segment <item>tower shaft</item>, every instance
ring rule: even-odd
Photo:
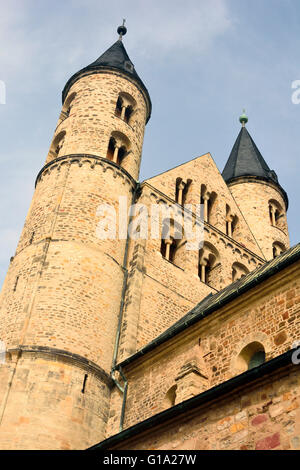
[[[107,206],[116,210],[121,196],[131,203],[139,171],[145,123],[149,115],[150,103],[141,82],[109,62],[78,74],[65,91],[62,110],[45,165],[37,177],[36,188],[22,234],[3,287],[1,306],[0,338],[5,342],[7,350],[6,363],[0,368],[0,418],[1,422],[0,449],[83,449],[104,438],[109,409],[110,392],[112,385],[110,374],[118,322],[124,275],[123,264],[126,240],[117,238],[104,240],[99,237],[99,207]],[[116,48],[128,58],[123,45],[116,43]]]

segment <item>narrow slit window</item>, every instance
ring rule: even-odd
[[[84,393],[85,393],[86,384],[88,376],[88,374],[85,374],[84,376],[82,389],[81,392]]]
[[[32,244],[34,239],[35,234],[34,230],[31,235],[29,243]]]
[[[16,291],[19,279],[19,276],[17,276],[15,282],[13,290],[15,292]]]

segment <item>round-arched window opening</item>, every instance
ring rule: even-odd
[[[128,106],[125,111],[124,119],[126,123],[129,123],[131,116],[133,112],[133,108],[132,106]]]
[[[243,348],[240,353],[236,359],[236,368],[238,373],[244,372],[260,365],[265,362],[265,350],[263,345],[259,341],[254,341]]]
[[[123,146],[119,148],[117,162],[120,166],[122,162],[125,157],[127,152],[125,147]]]
[[[116,105],[115,114],[116,116],[120,117],[122,112],[123,101],[119,95]]]
[[[177,385],[175,384],[169,389],[165,396],[165,398],[164,402],[165,408],[167,408],[175,405],[176,397],[176,393]]]
[[[264,363],[265,361],[265,351],[263,350],[259,351],[258,351],[253,354],[249,361],[248,368],[248,370],[252,369]]]

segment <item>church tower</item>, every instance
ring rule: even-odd
[[[279,183],[275,171],[270,169],[247,130],[245,125],[248,121],[247,116],[243,113],[240,119],[242,127],[223,171],[222,175],[228,186],[266,259],[270,260],[289,248],[289,239],[286,212],[288,208],[288,198],[286,193]]]
[[[114,355],[125,270],[126,239],[100,239],[96,232],[99,219],[98,207],[103,203],[117,208],[120,196],[126,197],[130,205],[137,186],[145,126],[151,115],[151,103],[148,91],[136,72],[122,42],[126,29],[124,25],[118,28],[119,39],[94,62],[73,75],[65,85],[62,95],[63,106],[45,164],[36,178],[36,188],[16,252],[11,261],[1,295],[0,339],[6,343],[6,361],[0,369],[0,449],[84,449],[96,442],[104,439],[112,384],[110,373]]]

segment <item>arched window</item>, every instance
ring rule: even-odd
[[[175,200],[177,204],[184,205],[186,202],[187,194],[192,181],[191,179],[187,179],[186,181],[183,181],[181,177],[176,179],[176,183]]]
[[[240,372],[246,371],[258,366],[264,363],[266,358],[264,346],[259,342],[256,341],[251,343],[244,347],[238,356],[237,361],[237,365]]]
[[[169,239],[162,239],[161,242],[161,253],[163,257],[175,264],[176,253],[178,249],[179,243],[180,240],[173,239],[171,236]]]
[[[248,364],[248,370],[249,370],[262,364],[265,362],[265,351],[261,350],[260,351],[256,351],[251,357]]]
[[[200,204],[203,204],[203,214],[204,222],[207,222],[213,224],[214,222],[212,215],[213,217],[213,209],[216,199],[216,194],[217,193],[208,191],[206,185],[202,184],[201,187]]]
[[[237,262],[234,262],[232,266],[232,282],[234,282],[240,279],[249,273],[249,269],[242,264]]]
[[[180,267],[183,267],[185,259],[185,241],[184,236],[182,228],[179,223],[171,219],[165,219],[162,224],[161,250],[161,253],[164,258]]]
[[[115,112],[115,114],[117,117],[121,117],[122,109],[123,105],[123,101],[121,97],[119,96],[117,100]]]
[[[123,134],[117,131],[114,131],[111,136],[108,145],[107,154],[106,158],[121,166],[125,157],[127,156],[130,145],[129,139]]]
[[[132,116],[133,110],[133,108],[130,104],[128,107],[127,105],[124,116],[124,121],[129,124],[131,116]]]
[[[120,166],[121,165],[123,160],[125,157],[127,153],[127,149],[126,149],[125,145],[122,145],[119,149],[118,151],[117,162]]]
[[[107,153],[107,159],[113,161],[115,151],[116,143],[115,139],[112,136],[109,141],[109,143]]]
[[[226,204],[226,235],[227,235],[232,238],[236,228],[238,220],[238,218],[236,215],[232,214],[232,212],[228,204]]]
[[[214,284],[214,279],[211,273],[218,264],[219,258],[219,254],[215,247],[209,243],[205,242],[203,248],[199,252],[199,257],[198,274],[201,281],[209,285]]]
[[[176,393],[177,385],[175,384],[168,390],[165,396],[164,405],[165,408],[168,408],[175,405],[176,397]]]
[[[60,117],[60,121],[62,121],[68,117],[70,115],[74,100],[76,96],[76,94],[75,92],[68,96],[63,105],[63,106]]]
[[[123,120],[128,124],[131,124],[131,118],[136,108],[136,102],[132,96],[127,93],[123,92],[121,92],[118,97],[116,104],[115,113],[116,116]]]
[[[272,244],[273,258],[274,258],[278,256],[286,250],[285,245],[280,242],[275,242]]]
[[[271,199],[273,200],[269,200],[269,213],[270,221],[271,225],[275,226],[281,229],[285,229],[285,213],[282,207],[279,203],[278,201]]]
[[[60,157],[61,150],[64,144],[66,132],[64,131],[62,131],[54,138],[50,148],[49,155],[52,158],[57,158],[59,155]]]

